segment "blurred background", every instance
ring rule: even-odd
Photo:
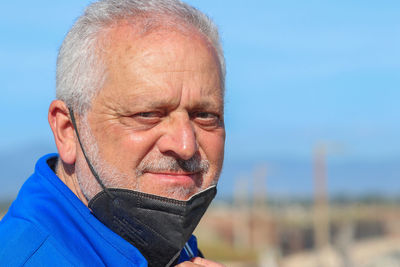
[[[196,231],[202,250],[207,257],[234,266],[400,266],[400,135],[400,59],[400,2],[394,0],[372,1],[297,1],[293,0],[269,1],[188,0],[188,2],[209,15],[220,28],[227,64],[226,121],[227,134],[225,163],[219,186],[219,194]],[[0,206],[0,217],[4,214],[22,184],[33,171],[36,160],[44,154],[56,151],[51,132],[47,122],[47,109],[55,94],[55,67],[57,51],[66,33],[76,18],[90,1],[82,0],[58,1],[42,0],[34,1],[22,0],[17,2],[3,1],[0,5]]]

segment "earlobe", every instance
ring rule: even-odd
[[[73,124],[70,119],[69,110],[65,103],[60,100],[54,100],[50,105],[48,115],[48,120],[54,136],[55,141],[60,157],[64,163],[70,164],[74,164],[76,159],[76,143]]]

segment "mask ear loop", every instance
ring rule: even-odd
[[[99,177],[98,173],[95,170],[86,154],[85,150],[81,141],[76,122],[73,110],[70,108],[68,108],[70,113],[71,121],[75,130],[77,137],[79,143],[85,159],[93,175],[98,183],[108,196],[113,200],[115,199],[115,198],[111,192],[106,188]]]

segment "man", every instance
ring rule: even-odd
[[[51,103],[48,117],[58,151],[39,160],[34,173],[26,182],[0,225],[0,261],[8,266],[60,265],[65,266],[171,266],[221,266],[200,257],[193,231],[215,194],[215,188],[223,163],[225,133],[224,126],[224,60],[216,28],[208,18],[197,10],[176,0],[102,0],[89,6],[84,15],[79,18],[66,37],[60,50],[57,65],[57,99]]]

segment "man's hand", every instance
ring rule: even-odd
[[[224,265],[202,258],[198,257],[196,257],[188,261],[184,262],[178,265],[175,266],[178,267],[192,267],[196,266],[213,267],[224,267]]]

